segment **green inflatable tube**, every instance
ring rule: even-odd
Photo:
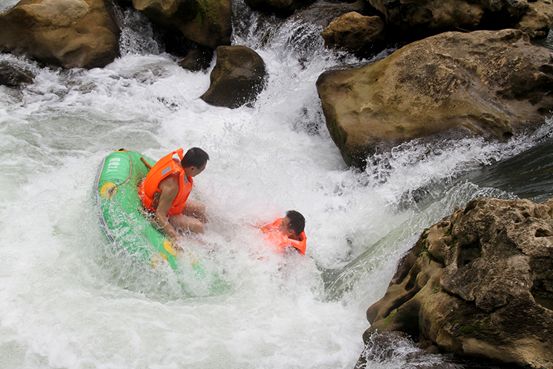
[[[210,292],[221,292],[224,282],[217,276],[207,276],[204,267],[189,251],[184,258],[177,258],[177,252],[169,240],[147,217],[143,209],[137,190],[139,182],[145,177],[149,169],[141,159],[147,162],[150,166],[154,165],[155,161],[137,152],[122,149],[111,153],[105,158],[99,169],[97,184],[97,199],[100,210],[100,221],[103,231],[109,240],[117,247],[123,248],[127,254],[140,262],[150,264],[154,269],[165,262],[175,271],[179,271],[179,261],[189,263],[196,277],[208,280],[211,285]]]

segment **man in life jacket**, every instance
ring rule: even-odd
[[[291,251],[296,251],[305,256],[307,238],[304,231],[305,225],[305,219],[302,214],[294,210],[286,211],[285,217],[277,219],[271,223],[265,225],[259,228],[265,235],[266,239],[274,246],[277,253],[285,253]]]
[[[209,156],[204,150],[195,147],[190,149],[183,156],[183,148],[176,150],[163,157],[155,163],[139,186],[138,192],[145,209],[153,213],[157,222],[169,238],[176,239],[179,235],[178,231],[198,233],[203,233],[204,227],[206,221],[204,204],[188,199],[193,186],[193,178],[202,172],[206,167]]]

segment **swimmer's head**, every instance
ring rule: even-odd
[[[281,232],[285,233],[289,237],[297,239],[304,230],[305,228],[305,220],[304,216],[300,213],[294,210],[286,211],[286,215],[283,219],[281,225]]]
[[[205,168],[209,159],[209,155],[203,150],[200,148],[194,147],[188,150],[181,161],[181,165],[185,170],[187,177],[194,177],[201,173]]]

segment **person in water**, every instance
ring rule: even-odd
[[[188,199],[193,186],[193,178],[203,172],[206,167],[209,156],[204,150],[195,147],[190,149],[183,156],[183,148],[176,150],[163,157],[155,163],[139,186],[139,195],[145,209],[153,213],[156,221],[168,237],[175,239],[179,237],[179,231],[198,233],[203,233],[206,220],[204,204]],[[174,158],[176,154],[179,159]]]
[[[274,245],[277,252],[280,253],[285,253],[292,250],[298,252],[303,255],[305,255],[307,238],[305,234],[305,219],[302,214],[294,210],[286,211],[285,217],[277,219],[271,223],[265,225],[260,228],[269,242]]]

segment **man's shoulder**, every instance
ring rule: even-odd
[[[171,175],[164,179],[160,181],[160,182],[159,186],[161,190],[168,190],[174,188],[178,188],[178,180],[175,176]]]

